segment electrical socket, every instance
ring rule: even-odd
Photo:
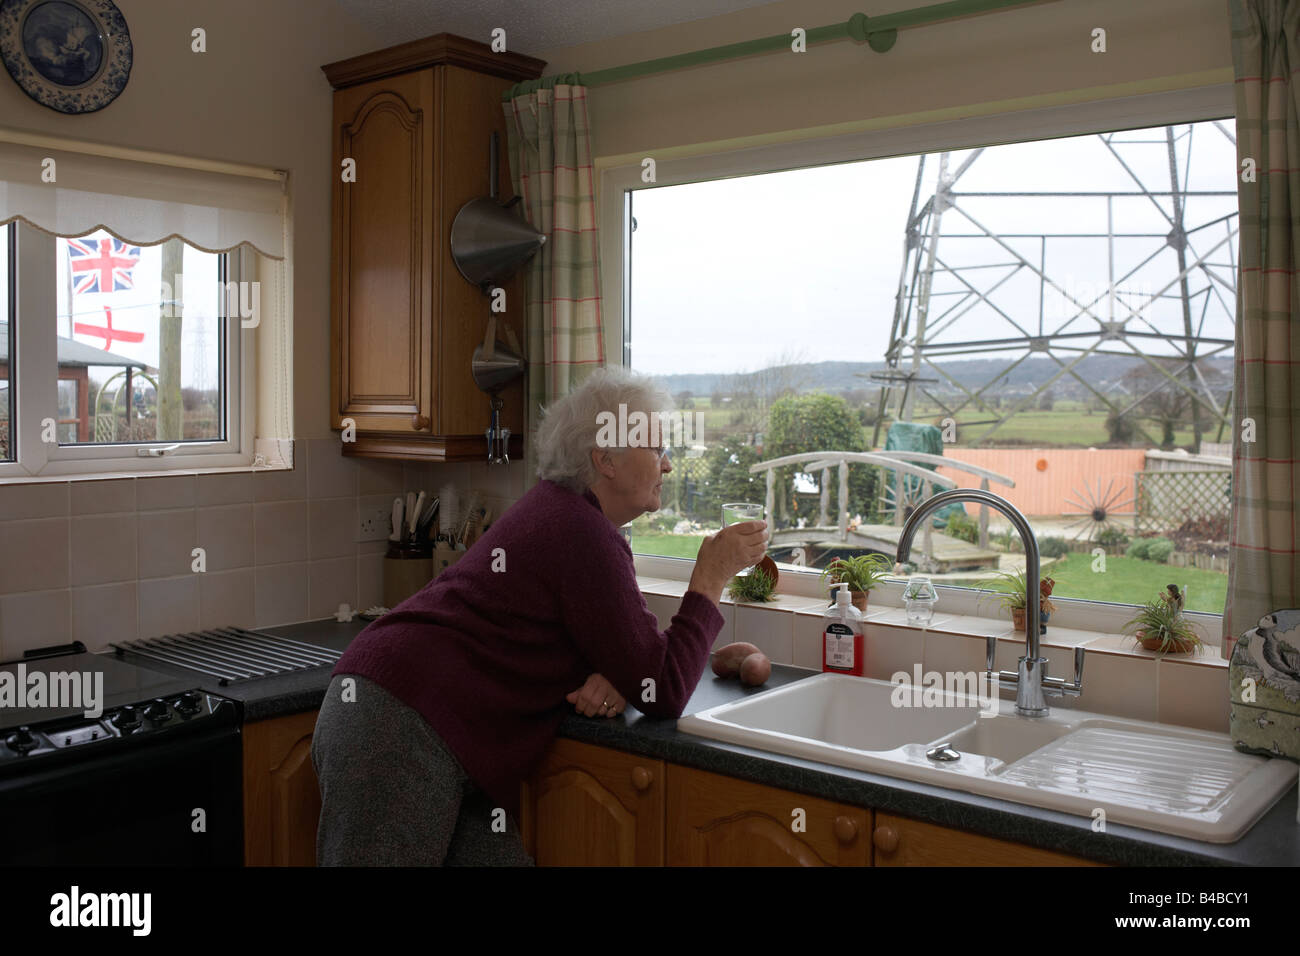
[[[362,507],[360,515],[357,542],[387,540],[392,528],[392,510],[390,506],[382,509],[378,508],[368,511]]]

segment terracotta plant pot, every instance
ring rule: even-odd
[[[850,591],[852,605],[861,613],[866,614],[868,604],[869,592],[863,591]]]
[[[1023,634],[1026,629],[1026,608],[1012,608],[1013,628],[1015,632]]]
[[[1195,649],[1196,645],[1190,641],[1180,638],[1168,643],[1165,653],[1177,654],[1191,654]],[[1137,629],[1134,635],[1144,649],[1154,652],[1160,652],[1163,641],[1158,637],[1145,637],[1143,629]]]

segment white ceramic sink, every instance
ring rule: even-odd
[[[1000,702],[996,716],[982,716],[977,698],[952,694],[938,707],[895,707],[891,699],[896,685],[883,681],[832,674],[823,674],[679,719],[677,729],[691,734],[842,766],[1077,814],[1092,821],[1100,807],[1107,822],[1130,825],[1214,843],[1228,843],[1240,838],[1295,781],[1294,764],[1236,752],[1227,735],[1058,708],[1045,718],[1016,717],[1012,700]],[[946,743],[961,756],[942,763],[925,756],[928,750]]]

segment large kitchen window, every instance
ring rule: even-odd
[[[1237,227],[1235,123],[1228,119],[1120,125],[1099,132],[921,152],[721,178],[699,175],[624,191],[623,347],[627,365],[658,377],[683,415],[661,509],[634,522],[631,543],[637,553],[693,559],[703,535],[718,529],[724,501],[768,502],[766,461],[805,454],[803,463],[773,469],[771,556],[785,567],[820,569],[836,557],[873,551],[893,555],[900,516],[943,487],[989,488],[1030,517],[1056,597],[1140,605],[1172,583],[1185,590],[1187,609],[1221,613],[1226,592]],[[1000,514],[956,506],[934,518],[928,553],[917,538],[913,558],[939,584],[1001,590],[1024,564],[1023,548]]]

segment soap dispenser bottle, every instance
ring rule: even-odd
[[[865,668],[862,614],[852,605],[847,583],[839,583],[835,603],[824,612],[823,649],[823,672],[829,672],[863,676]]]

